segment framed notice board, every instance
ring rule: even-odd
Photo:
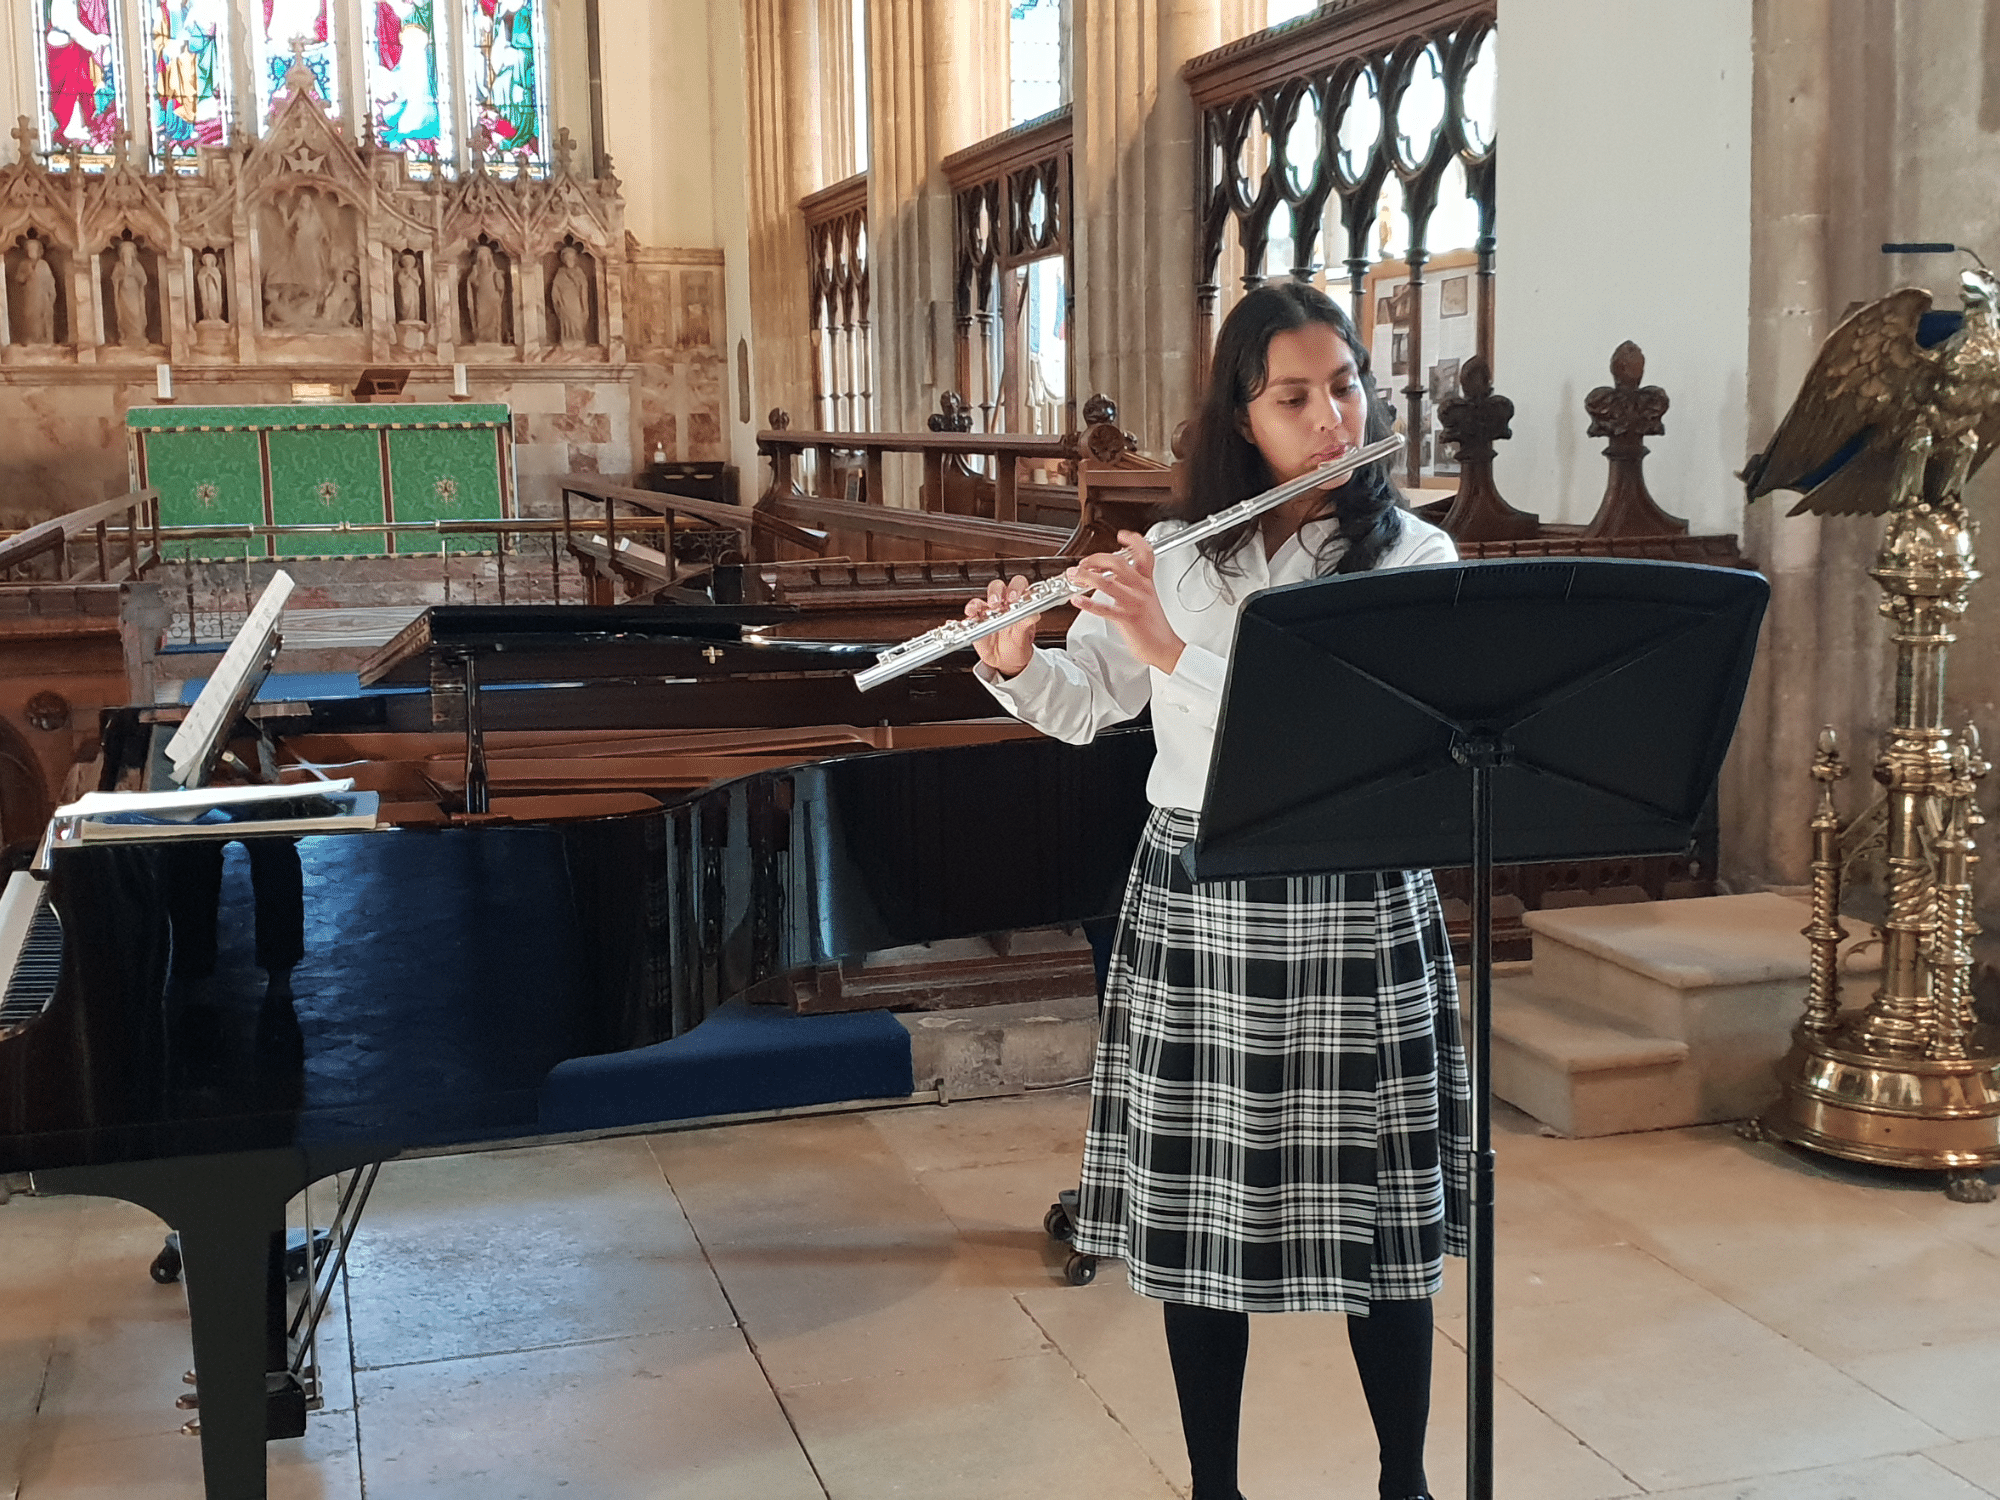
[[[209,537],[167,543],[170,553],[200,558],[358,555],[491,549],[492,536],[370,529],[388,522],[507,519],[516,515],[510,411],[502,404],[385,405],[360,403],[318,406],[142,407],[126,415],[134,487],[158,489],[162,527],[256,525],[313,529],[248,537]]]

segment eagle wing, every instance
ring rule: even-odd
[[[1742,475],[1749,500],[1783,488],[1803,495],[1792,514],[1882,514],[1890,508],[1896,459],[1912,417],[1928,397],[1939,354],[1921,344],[1918,331],[1933,299],[1924,289],[1906,288],[1856,310],[1829,335],[1791,408],[1763,452],[1751,459]]]

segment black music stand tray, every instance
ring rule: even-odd
[[[1770,587],[1758,573],[1690,564],[1579,558],[1455,564],[1331,577],[1261,592],[1246,605],[1230,668],[1199,834],[1181,856],[1195,880],[1471,865],[1473,873],[1471,1004],[1466,1033],[1472,1093],[1472,1216],[1468,1275],[1467,1500],[1493,1496],[1494,1155],[1491,1138],[1491,871],[1495,864],[1683,853],[1720,772],[1743,696]]]

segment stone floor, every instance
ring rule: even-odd
[[[1072,1178],[1086,1100],[1072,1091],[390,1165],[328,1324],[329,1403],[305,1439],[271,1445],[277,1497],[782,1500],[1047,1496],[1166,1500],[1187,1487],[1156,1309],[1131,1295],[1114,1267],[1090,1288],[1066,1287],[1039,1224],[1053,1191]],[[2000,1205],[1956,1206],[1926,1182],[1825,1164],[1712,1127],[1584,1141],[1551,1140],[1511,1111],[1501,1118],[1499,1493],[1510,1500],[1955,1500],[2000,1494]],[[199,1496],[197,1449],[172,1406],[187,1355],[183,1294],[146,1277],[160,1229],[144,1212],[92,1199],[18,1199],[0,1212],[0,1498],[162,1500]],[[1372,1497],[1371,1438],[1339,1328],[1328,1318],[1260,1319],[1253,1338],[1243,1480],[1253,1500]],[[1463,1321],[1456,1275],[1441,1306],[1431,1472],[1441,1500],[1459,1488]]]

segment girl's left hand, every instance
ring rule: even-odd
[[[1121,531],[1117,536],[1127,555],[1103,553],[1086,556],[1069,573],[1075,581],[1091,586],[1095,592],[1075,599],[1076,608],[1112,621],[1136,658],[1168,675],[1174,671],[1185,645],[1168,622],[1154,585],[1154,550],[1141,534]]]

